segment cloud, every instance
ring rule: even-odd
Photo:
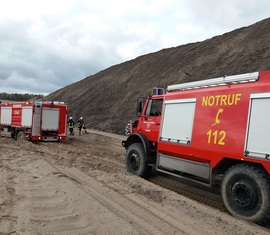
[[[199,27],[203,27],[208,33],[212,31],[213,33],[217,32],[224,33],[231,30],[253,24],[259,21],[269,17],[269,2],[266,0],[260,0],[255,2],[251,0],[234,0],[220,1],[218,2],[214,0],[204,0],[203,5],[200,0],[191,0],[187,2],[187,6],[190,11],[190,15],[191,21],[194,26],[197,21]]]
[[[129,0],[117,0],[113,1],[99,0],[60,0],[56,1],[52,0],[43,1],[29,0],[20,1],[10,0],[1,0],[0,5],[0,92],[35,93],[47,94],[98,72],[113,65],[165,48],[173,47],[197,41],[201,41],[237,28],[249,25],[268,17],[269,5],[266,0],[251,1],[233,0],[219,2],[212,0],[201,1],[197,0],[139,0],[135,1]]]

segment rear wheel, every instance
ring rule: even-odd
[[[225,206],[229,213],[236,217],[256,223],[263,224],[269,221],[270,215],[270,189],[268,175],[263,171],[258,168],[244,164],[240,164],[232,167],[226,172],[223,178],[221,186],[221,193],[223,202]]]
[[[21,140],[25,140],[25,135],[24,131],[19,131],[17,135],[16,139],[20,141]]]
[[[147,160],[143,144],[139,143],[135,143],[133,144],[132,144],[128,147],[125,159],[127,170],[132,173],[143,178],[146,178],[150,176],[152,169],[152,167],[147,164]]]

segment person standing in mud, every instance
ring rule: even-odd
[[[82,116],[81,118],[80,116],[80,119],[78,121],[79,135],[83,134],[81,133],[82,129],[86,132],[84,133],[87,133],[86,126],[85,128],[85,123]]]
[[[74,129],[75,123],[73,119],[71,118],[73,117],[69,117],[69,119],[67,123],[69,129],[70,135],[74,135]]]

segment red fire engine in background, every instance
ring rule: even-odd
[[[24,139],[34,141],[51,141],[66,140],[67,136],[67,129],[66,125],[67,121],[67,105],[63,102],[56,102],[48,101],[44,102],[38,101],[27,101],[23,102],[2,102],[0,105],[0,137],[11,137],[18,140],[22,140]]]
[[[141,177],[148,177],[154,167],[156,171],[191,180],[209,186],[219,185],[223,202],[229,213],[236,217],[261,224],[269,222],[270,216],[270,103],[270,71],[264,71],[217,78],[167,86],[166,94],[163,89],[155,88],[152,95],[143,100],[139,98],[138,105],[138,120],[129,122],[128,126],[129,136],[122,144],[126,149],[126,155],[125,160],[128,171]]]

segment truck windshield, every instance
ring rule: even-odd
[[[149,100],[145,115],[148,116],[159,116],[161,115],[162,107],[163,100],[161,99],[152,99],[150,100]]]

